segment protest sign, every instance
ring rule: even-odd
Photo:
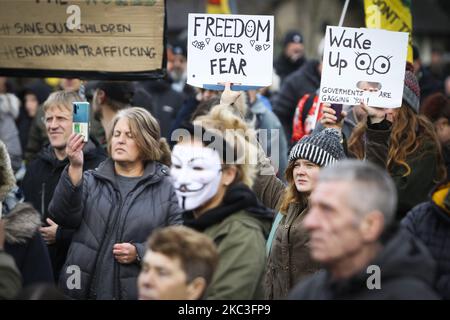
[[[188,63],[187,67],[188,77],[188,83],[194,86],[206,88],[212,88],[219,83],[228,82],[239,84],[245,88],[261,87],[270,86],[272,79],[273,49],[273,37],[274,21],[272,16],[231,15],[189,14],[188,35]]]
[[[389,108],[401,107],[408,40],[408,33],[402,32],[394,32],[374,29],[337,27],[327,26],[326,32],[319,101],[327,103],[348,104],[356,105],[363,101],[370,106]]]
[[[27,0],[20,1],[10,0],[0,0],[0,74],[19,76],[51,76],[118,79],[147,79],[153,77],[161,77],[163,73],[165,52],[164,47],[165,0],[117,1],[95,0],[55,0],[51,1]]]

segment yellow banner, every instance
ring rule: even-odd
[[[366,28],[376,28],[394,31],[409,32],[409,41],[407,59],[408,62],[413,62],[412,47],[412,18],[410,10],[411,0],[364,0]]]
[[[228,0],[207,0],[206,8],[206,12],[209,14],[231,14],[231,9]]]

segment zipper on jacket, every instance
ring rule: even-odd
[[[100,271],[106,251],[103,248],[105,244],[105,241],[109,238],[108,235],[110,232],[109,224],[110,224],[111,215],[109,215],[107,221],[106,228],[107,228],[100,244],[99,251],[97,255],[95,264],[94,265],[95,270],[94,273],[94,287],[90,286],[89,292],[91,292],[95,300],[97,297],[97,292],[99,281],[99,277],[98,275]],[[122,208],[122,201],[120,193],[115,190],[116,196],[121,204],[117,212],[115,216],[116,221],[119,215]],[[115,298],[114,295],[115,295],[113,290],[113,299]],[[114,280],[113,278],[113,289],[114,287]],[[113,227],[115,223],[114,220]]]
[[[45,218],[45,214],[47,214],[43,211],[45,211],[45,182],[43,182],[42,185],[41,202],[41,220],[44,220]]]

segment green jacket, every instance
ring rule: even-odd
[[[22,285],[21,276],[17,268],[13,258],[2,250],[0,250],[0,299],[13,299],[17,294],[21,288]]]
[[[270,230],[270,221],[258,219],[246,211],[242,210],[225,218],[222,222],[211,226],[204,230],[204,233],[213,239],[217,246],[220,258],[219,263],[210,285],[206,293],[206,299],[235,300],[264,299],[263,282],[266,261],[265,248],[265,244],[266,238]]]

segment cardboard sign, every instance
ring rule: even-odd
[[[274,21],[272,16],[231,15],[189,14],[188,35],[188,83],[194,86],[206,88],[216,87],[218,83],[230,82],[236,84],[240,84],[242,89],[248,88],[269,86],[272,81],[273,49],[273,39]]]
[[[401,106],[403,91],[408,41],[408,32],[396,32],[374,29],[337,27],[327,26],[326,32],[319,101],[327,103],[345,104],[356,105],[363,101],[370,106],[386,108],[396,108]]]
[[[47,1],[31,0],[0,0],[0,74],[32,76],[54,76],[102,79],[145,79],[163,76],[165,50],[164,49],[164,34],[165,4],[164,0],[119,1],[81,0],[64,1],[60,0]]]

